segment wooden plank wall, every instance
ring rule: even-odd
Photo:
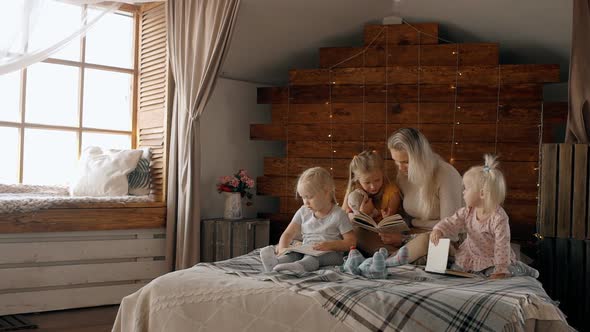
[[[542,238],[539,249],[539,260],[540,280],[550,296],[560,302],[560,307],[568,317],[568,323],[581,330],[590,330],[590,322],[587,318],[590,314],[590,197],[588,193],[590,188],[589,159],[589,144],[544,144],[542,148],[542,158],[538,229]]]
[[[275,240],[300,204],[294,200],[294,183],[297,175],[304,169],[317,165],[331,169],[337,183],[337,199],[342,200],[347,180],[347,165],[353,155],[365,149],[380,150],[387,161],[388,172],[394,169],[385,141],[397,129],[403,127],[417,127],[426,135],[437,152],[462,172],[472,165],[481,164],[484,153],[499,153],[509,186],[506,208],[511,217],[513,240],[528,241],[535,230],[537,206],[539,147],[541,140],[554,143],[557,128],[565,122],[566,112],[564,105],[542,103],[542,87],[543,83],[560,82],[558,65],[522,65],[498,64],[498,44],[437,44],[438,24],[419,24],[416,28],[429,33],[424,35],[405,25],[370,25],[365,28],[365,47],[351,48],[320,48],[320,69],[294,69],[289,72],[289,85],[285,87],[258,88],[258,103],[271,104],[272,120],[270,124],[251,124],[251,139],[286,141],[286,158],[265,157],[264,176],[257,179],[258,193],[280,197],[280,213],[272,215],[271,241]]]
[[[152,152],[152,162],[150,166],[152,175],[151,190],[150,194],[156,201],[161,202],[165,201],[167,148],[167,117],[169,104],[168,99],[169,81],[167,43],[167,34],[165,8],[164,4],[145,5],[140,12],[140,25],[138,55],[139,75],[137,122],[137,141],[139,147],[149,147]]]

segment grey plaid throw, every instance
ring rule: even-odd
[[[202,263],[200,266],[258,280],[271,280],[297,293],[311,297],[317,301],[337,319],[356,331],[515,331],[522,330],[527,319],[561,320],[565,323],[565,317],[547,295],[538,281],[529,277],[520,277],[498,280],[475,279],[451,277],[426,273],[418,267],[411,265],[389,268],[389,275],[387,280],[373,280],[340,272],[336,267],[298,275],[279,273],[262,273],[262,265],[257,250],[249,254],[228,260],[214,263]]]

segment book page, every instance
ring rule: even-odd
[[[383,226],[391,224],[396,224],[402,222],[404,222],[403,218],[398,214],[394,214],[386,217],[381,220],[378,225],[381,226]]]
[[[375,227],[377,227],[377,224],[373,218],[367,214],[361,211],[358,211],[360,212],[356,214],[355,213],[354,218],[359,220],[359,222],[363,222],[369,225],[371,225]]]
[[[429,240],[428,256],[425,270],[429,272],[444,273],[446,272],[450,243],[450,239],[439,239],[438,245],[435,245]]]
[[[291,247],[287,249],[284,253],[285,254],[291,252],[295,252],[307,255],[315,256],[319,256],[331,252],[329,251],[325,251],[315,250],[309,245],[300,245],[302,246]]]

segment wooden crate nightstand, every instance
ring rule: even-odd
[[[269,220],[257,218],[251,219],[228,220],[219,218],[220,219],[210,219],[202,221],[201,230],[201,262],[207,262],[220,261],[245,254],[255,249],[269,245]]]

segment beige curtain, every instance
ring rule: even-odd
[[[199,119],[213,90],[224,55],[226,53],[239,6],[239,0],[167,0],[167,25],[169,36],[169,45],[170,63],[175,85],[174,101],[170,129],[170,140],[168,186],[168,214],[167,219],[168,257],[175,257],[174,269],[190,268],[200,260],[200,195],[199,191],[200,175],[200,164]]]
[[[572,38],[572,44],[570,64],[569,95],[568,99],[569,103],[569,109],[566,136],[566,143],[589,143],[590,131],[590,0],[574,0],[573,11]]]

